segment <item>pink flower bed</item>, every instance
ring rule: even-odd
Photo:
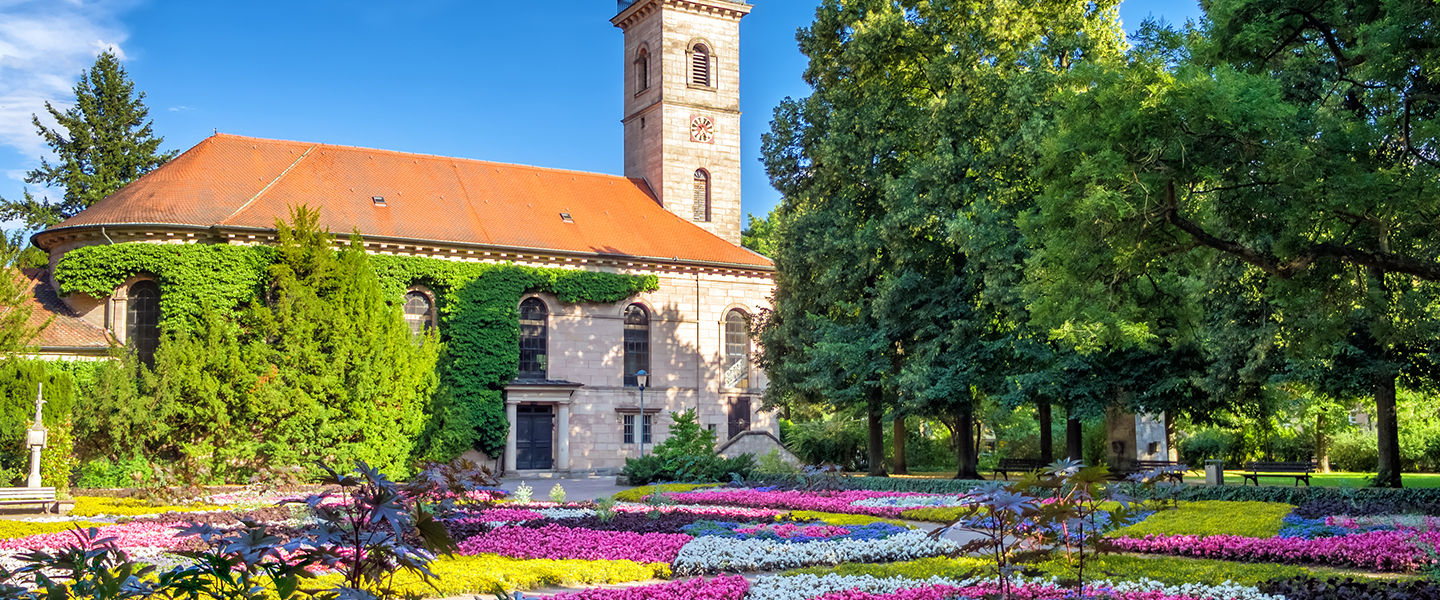
[[[122,549],[148,547],[173,550],[196,538],[178,538],[178,524],[166,524],[151,522],[133,522],[124,524],[112,525],[99,528],[99,538],[114,538],[115,545]],[[76,545],[78,539],[73,530],[33,535],[19,538],[0,540],[0,550],[30,550],[46,548],[53,549],[65,548]]]
[[[516,558],[545,559],[627,560],[642,563],[673,563],[681,548],[693,538],[685,534],[639,533],[620,531],[597,531],[551,524],[538,528],[508,526],[466,539],[459,544],[462,555],[492,553]]]
[[[781,515],[785,511],[768,509],[706,506],[684,506],[668,505],[656,507],[636,504],[617,504],[613,510],[618,513],[647,513],[657,509],[662,513],[681,513],[716,516],[718,520],[749,520],[762,519],[769,520]]]
[[[902,511],[912,507],[876,507],[851,505],[856,501],[876,498],[928,496],[924,494],[907,492],[880,492],[859,490],[828,492],[784,491],[759,491],[747,489],[707,489],[695,491],[666,494],[677,502],[710,505],[724,505],[792,510],[803,510],[838,513],[859,514],[890,518],[899,518]]]
[[[1207,536],[1183,535],[1170,536],[1148,535],[1143,538],[1115,538],[1110,541],[1117,550],[1251,562],[1275,562],[1285,564],[1305,563],[1357,567],[1386,572],[1412,572],[1427,559],[1410,541],[1417,535],[1433,544],[1440,544],[1440,531],[1419,532],[1413,530],[1375,531],[1337,537],[1309,539],[1299,538],[1253,538],[1225,535]]]
[[[741,576],[726,576],[722,575],[708,580],[701,578],[684,581],[676,581],[662,584],[616,589],[591,589],[573,593],[562,593],[551,596],[551,600],[741,600],[749,589],[749,583]]]
[[[997,583],[988,583],[961,587],[945,585],[936,585],[900,590],[894,593],[878,594],[854,590],[828,593],[813,600],[952,600],[956,598],[985,598],[998,596],[1001,590]],[[1063,600],[1075,598],[1073,590],[1035,584],[1011,586],[1012,598],[1019,600]],[[1093,590],[1087,587],[1087,598],[1091,595],[1118,600],[1199,600],[1193,596],[1173,595],[1157,591],[1140,591],[1120,592],[1110,589]]]

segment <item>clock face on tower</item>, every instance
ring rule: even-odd
[[[690,133],[692,141],[704,143],[714,143],[714,138],[715,128],[711,119],[705,116],[692,116],[690,123]]]

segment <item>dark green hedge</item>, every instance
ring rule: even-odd
[[[893,492],[913,492],[922,493],[953,494],[964,493],[986,482],[977,480],[936,479],[926,478],[872,477],[848,477],[843,480],[843,485],[848,489]]]

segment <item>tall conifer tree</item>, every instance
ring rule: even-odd
[[[77,214],[101,199],[160,166],[176,155],[175,151],[163,152],[158,149],[164,138],[154,135],[143,92],[138,92],[114,52],[106,51],[98,56],[93,67],[82,75],[74,90],[77,103],[63,112],[47,102],[45,108],[58,124],[55,128],[46,127],[36,115],[31,117],[37,131],[59,158],[53,165],[42,157],[40,167],[27,172],[26,182],[64,189],[64,197],[58,202],[35,198],[27,190],[21,200],[0,199],[0,220],[22,220],[28,230],[49,227]]]

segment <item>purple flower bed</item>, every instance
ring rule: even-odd
[[[581,528],[599,531],[627,531],[639,533],[683,533],[685,528],[697,522],[713,520],[740,521],[753,521],[754,519],[739,515],[719,513],[713,514],[698,514],[682,512],[660,513],[654,518],[644,513],[618,513],[609,521],[602,521],[596,516],[561,518],[548,521],[532,521],[518,524],[527,527],[542,527],[551,523],[568,527]]]
[[[1432,544],[1440,544],[1440,531],[1421,532],[1409,529],[1396,531],[1375,531],[1343,536],[1310,539],[1298,538],[1253,538],[1227,535],[1207,536],[1183,535],[1170,536],[1148,535],[1143,538],[1116,538],[1108,540],[1116,550],[1250,562],[1304,563],[1356,567],[1386,572],[1412,572],[1429,559],[1411,541],[1418,536]]]
[[[468,555],[491,553],[517,558],[544,559],[628,560],[641,563],[672,563],[682,547],[693,538],[683,534],[651,533],[638,533],[623,531],[597,531],[552,524],[536,528],[516,526],[508,526],[470,537],[459,543],[460,553]]]
[[[741,576],[722,576],[707,580],[702,578],[652,585],[618,589],[591,589],[573,593],[562,593],[551,596],[551,600],[741,600],[749,590],[749,583]]]
[[[852,504],[857,501],[878,498],[909,497],[924,497],[930,495],[910,492],[879,492],[864,490],[856,490],[831,492],[783,491],[762,491],[751,489],[705,489],[688,492],[666,494],[677,502],[693,504],[737,506],[791,510],[800,510],[867,515],[890,518],[899,518],[902,512],[911,507],[877,506],[856,506]]]

